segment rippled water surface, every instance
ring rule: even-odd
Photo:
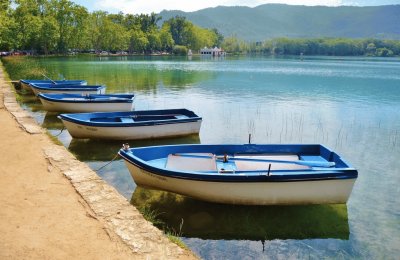
[[[119,159],[97,172],[101,176],[136,206],[147,206],[159,213],[159,217],[172,232],[181,236],[183,240],[196,254],[205,259],[244,259],[331,258],[398,259],[400,252],[400,59],[306,57],[302,62],[297,57],[279,58],[234,58],[216,59],[156,57],[103,57],[99,58],[52,58],[40,59],[41,64],[54,74],[60,74],[69,79],[85,79],[91,84],[106,84],[108,92],[134,92],[137,96],[135,103],[138,110],[185,107],[204,117],[200,135],[186,138],[130,142],[130,146],[139,146],[182,143],[246,143],[250,132],[254,143],[321,143],[333,149],[359,170],[359,176],[347,205],[298,206],[294,207],[249,207],[212,204],[186,198],[169,193],[148,190],[135,186],[123,162]],[[114,158],[122,142],[97,142],[71,139],[67,131],[60,132],[62,125],[55,115],[41,110],[40,102],[31,97],[25,97],[23,103],[33,114],[38,121],[61,140],[79,159],[88,163],[91,168],[98,169]]]

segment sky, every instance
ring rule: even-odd
[[[347,5],[358,6],[372,6],[381,5],[400,4],[400,0],[71,0],[75,3],[86,7],[89,11],[102,10],[111,13],[116,13],[120,12],[134,14],[139,14],[144,13],[149,14],[153,12],[158,13],[164,10],[180,10],[190,12],[210,7],[223,6],[245,6],[254,7],[262,4],[271,3],[280,3],[294,5],[305,5],[312,6],[316,5],[333,6]]]

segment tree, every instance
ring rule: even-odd
[[[101,44],[101,49],[106,50],[114,51],[121,50],[126,50],[128,47],[128,36],[122,25],[113,23],[108,17],[105,17],[105,18],[100,29],[100,34],[102,39]]]
[[[224,36],[215,28],[212,29],[212,30],[216,36],[215,45],[217,46],[221,46],[221,44],[222,44],[224,40]]]
[[[0,50],[11,50],[11,49],[16,47],[16,38],[15,31],[17,30],[17,26],[14,17],[10,14],[12,14],[10,6],[11,6],[11,1],[7,0],[0,0]]]
[[[188,48],[186,46],[176,45],[175,45],[173,49],[173,54],[181,56],[183,56],[187,55],[188,51]]]
[[[376,49],[376,47],[374,43],[369,43],[366,48],[366,53],[369,55],[375,55]]]
[[[204,46],[208,46],[213,47],[218,46],[217,43],[218,41],[217,36],[213,30],[206,29],[196,26],[192,25],[191,30],[190,36],[191,36],[189,44],[190,47],[195,50],[198,50],[204,47]]]
[[[90,41],[88,35],[88,26],[89,14],[86,8],[77,5],[73,5],[71,9],[72,15],[72,22],[70,25],[70,33],[67,44],[68,48],[75,49],[86,49],[90,47]]]
[[[130,33],[129,52],[132,53],[135,51],[140,53],[144,53],[149,42],[144,32],[140,30],[131,30]]]
[[[175,43],[172,37],[172,35],[170,31],[170,27],[169,24],[165,23],[164,23],[160,31],[160,46],[161,50],[169,52],[173,50],[172,49]]]
[[[152,53],[157,50],[160,50],[161,48],[161,43],[160,34],[158,30],[153,29],[146,34],[148,41],[147,47],[146,50],[147,53]]]
[[[15,32],[13,33],[16,40],[16,44],[15,47],[19,49],[30,50],[36,50],[39,46],[39,37],[42,25],[42,21],[41,17],[43,9],[41,1],[27,0],[20,0],[16,2],[17,6],[14,12],[15,26]]]
[[[227,37],[225,38],[223,44],[222,42],[222,46],[225,51],[229,53],[235,53],[237,54],[241,52],[245,52],[249,49],[247,44],[243,41],[238,39],[234,34],[233,36]]]
[[[95,49],[97,51],[101,50],[102,46],[102,39],[100,29],[103,26],[104,20],[107,14],[107,12],[101,11],[95,11],[89,15],[88,21],[89,21],[87,29],[88,36],[91,48]]]
[[[53,15],[57,21],[59,30],[58,49],[59,53],[66,53],[69,48],[78,48],[83,46],[86,44],[82,44],[81,40],[86,40],[85,35],[85,26],[88,20],[88,14],[86,8],[75,4],[68,0],[52,0],[52,8],[54,13]]]
[[[184,16],[174,16],[176,17],[172,18],[165,22],[169,25],[170,32],[174,41],[176,45],[186,45],[187,43],[187,35],[189,23]]]
[[[114,23],[113,16],[109,16],[107,12],[101,11],[96,11],[89,16],[89,23],[88,30],[90,42],[92,47],[97,51],[102,50],[115,51],[128,49],[129,45],[129,33],[125,28],[122,23]]]
[[[375,55],[379,57],[390,57],[394,55],[393,51],[386,48],[379,48],[376,50],[376,54]]]
[[[57,50],[57,44],[59,36],[58,26],[57,22],[55,18],[51,16],[47,16],[43,18],[42,22],[42,26],[40,32],[40,37],[39,39],[40,45],[43,51],[46,55]]]
[[[149,14],[151,15],[141,14],[138,17],[140,22],[141,28],[142,31],[146,33],[147,33],[156,29],[157,29],[157,23],[160,19],[161,21],[161,17],[154,13]]]

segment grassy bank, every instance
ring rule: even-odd
[[[38,61],[29,57],[21,56],[8,56],[10,57],[5,57],[1,59],[4,66],[8,74],[12,80],[29,79],[44,79],[43,75],[47,75],[47,71],[41,67]]]

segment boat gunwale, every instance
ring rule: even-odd
[[[160,125],[173,124],[190,123],[195,122],[202,121],[202,118],[197,115],[192,111],[185,109],[170,109],[166,110],[146,110],[138,111],[116,112],[107,112],[85,113],[77,113],[61,114],[57,117],[62,120],[63,120],[79,125],[94,127],[134,127],[145,126]],[[188,116],[188,118],[178,119],[150,120],[146,121],[120,122],[94,122],[87,119],[78,119],[72,116],[81,116],[93,114],[106,116],[116,114],[122,114],[114,117],[131,117],[137,114],[144,113],[155,112],[162,112],[175,113],[180,114]],[[183,113],[179,113],[179,111],[183,111]],[[124,113],[127,116],[123,116]]]
[[[102,85],[87,85],[71,84],[67,84],[63,85],[59,84],[53,84],[50,86],[39,86],[36,84],[28,84],[33,88],[34,88],[38,90],[45,90],[64,91],[84,91],[97,90],[95,91],[101,90],[106,88],[106,86]]]
[[[225,172],[221,173],[216,171],[212,173],[193,171],[184,171],[164,169],[153,166],[140,158],[130,153],[122,149],[120,149],[118,153],[124,160],[143,170],[161,177],[184,179],[195,181],[222,182],[296,182],[313,181],[332,180],[355,179],[358,177],[358,173],[356,169],[351,167],[342,160],[349,168],[327,168],[325,171],[320,169],[314,171],[316,172],[312,174],[313,170],[288,170],[280,171],[280,173],[296,173],[294,174],[285,174],[278,175],[276,170],[270,172],[273,174],[267,175],[267,170],[262,174],[262,172],[254,171],[248,171],[248,173],[254,172],[260,174],[254,174],[228,173]],[[304,172],[308,172],[305,175]],[[326,149],[324,146],[320,145]],[[334,153],[334,152],[328,149],[330,151]]]
[[[104,95],[106,97],[102,97],[102,99],[106,99],[108,95],[111,97],[119,98],[120,99],[99,100],[96,97],[92,99],[90,98],[84,98],[86,97],[78,94],[58,93],[38,93],[38,98],[48,101],[60,103],[77,103],[82,104],[103,103],[133,103],[135,98],[135,94],[126,94],[127,97],[117,97],[118,95],[109,94],[94,94],[90,96],[100,96]],[[54,98],[50,97],[53,95],[57,95],[59,96],[68,95],[75,96],[70,98],[76,98],[76,100],[68,100],[61,98]]]
[[[20,79],[20,82],[28,85],[33,84],[43,84],[62,85],[82,85],[87,84],[87,81],[85,80],[53,80],[55,81],[49,80],[34,80],[24,79]],[[57,82],[55,83],[52,82]]]

